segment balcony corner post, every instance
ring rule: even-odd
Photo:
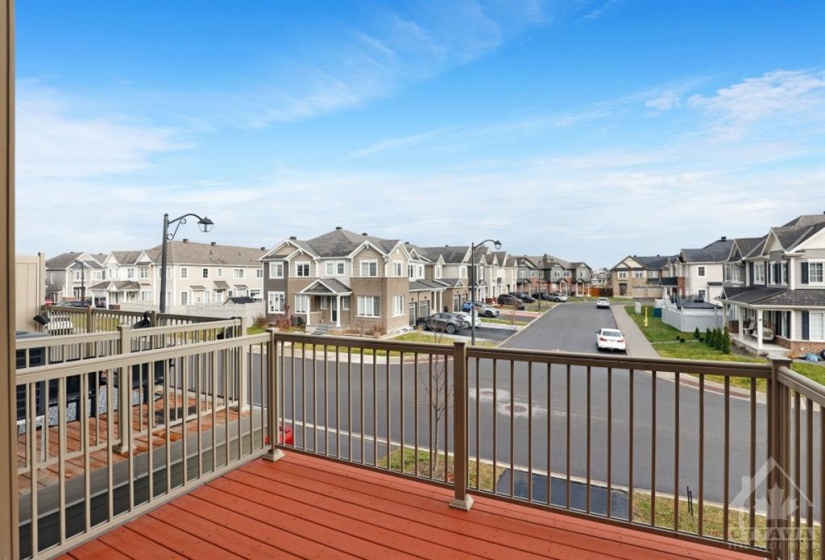
[[[468,400],[467,361],[467,350],[465,342],[456,342],[454,346],[454,397],[454,416],[453,421],[454,433],[453,437],[454,443],[453,455],[454,465],[454,497],[449,506],[466,511],[470,510],[473,504],[473,498],[468,493],[468,475],[469,471],[468,458],[468,425],[467,404]]]
[[[768,504],[767,529],[767,547],[771,558],[787,559],[790,551],[788,544],[789,517],[790,513],[788,504],[789,482],[786,473],[790,472],[790,456],[789,443],[791,439],[790,404],[790,392],[788,386],[781,381],[781,368],[790,368],[791,361],[784,358],[772,358],[771,363],[771,371],[768,387],[768,488],[780,490]]]
[[[125,366],[120,368],[118,388],[117,394],[118,400],[118,429],[120,440],[120,444],[116,448],[117,452],[123,454],[129,453],[131,446],[131,419],[132,401],[131,397],[132,375],[131,366]],[[120,334],[120,354],[127,354],[132,352],[131,324],[122,324],[117,327]]]
[[[275,338],[275,328],[266,329],[270,336],[268,344],[267,359],[267,383],[266,387],[267,393],[267,431],[268,435],[269,449],[263,459],[273,462],[280,460],[285,456],[283,450],[278,447],[279,435],[281,433],[279,429],[279,418],[278,405],[279,401],[278,386],[279,373],[278,370],[278,344]]]
[[[249,371],[248,362],[241,346],[238,351],[239,355],[239,363],[238,410],[242,412],[247,412],[251,409],[248,395],[249,387]],[[246,317],[235,318],[238,322],[237,328],[240,328],[240,337],[246,336],[248,326]]]

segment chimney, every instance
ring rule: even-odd
[[[336,228],[334,229],[338,230],[342,230],[342,227],[340,226],[336,226]]]
[[[368,233],[364,232],[363,231],[362,236],[368,236]]]
[[[211,244],[211,246],[216,246],[216,242],[214,241],[212,241]]]
[[[189,239],[187,238],[185,238],[181,241],[184,243],[188,243],[189,241]]]
[[[290,236],[290,238],[288,239],[293,240],[297,240],[297,237],[295,236]]]
[[[721,239],[721,241],[726,241],[727,237],[726,236],[722,236]]]
[[[262,246],[260,248],[261,251],[266,251],[266,247]]]

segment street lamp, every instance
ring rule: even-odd
[[[169,214],[165,212],[163,220],[163,234],[161,263],[160,308],[160,313],[165,313],[166,309],[166,289],[167,279],[166,274],[168,249],[167,248],[168,241],[173,240],[180,226],[186,223],[186,217],[193,217],[198,219],[198,225],[202,232],[207,233],[211,230],[214,223],[207,217],[201,217],[193,213],[186,214],[172,220],[169,219]],[[170,225],[178,223],[171,235],[168,230]]]
[[[471,288],[471,345],[475,346],[475,330],[476,308],[476,284],[475,261],[475,246],[481,246],[488,242],[493,242],[496,250],[501,249],[501,243],[499,240],[487,239],[477,244],[471,243],[471,268],[470,272]]]
[[[80,299],[83,304],[85,304],[85,269],[86,263],[80,259],[77,259],[75,262],[76,265],[80,265],[81,269],[81,295]]]

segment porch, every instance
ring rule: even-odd
[[[371,339],[269,332],[250,336],[223,336],[245,331],[230,321],[139,329],[27,341],[20,347],[30,359],[34,347],[50,344],[43,355],[62,359],[18,371],[18,383],[27,388],[23,453],[18,462],[21,521],[36,520],[19,533],[21,557],[206,557],[393,557],[660,558],[669,557],[730,558],[753,556],[822,558],[821,517],[825,501],[822,479],[825,390],[788,370],[785,360],[770,365],[684,361],[394,342]],[[105,371],[114,381],[158,362],[164,365],[158,395],[176,395],[190,405],[172,418],[131,407],[116,410],[112,399],[105,399],[104,418],[93,416],[84,398],[72,420],[64,411],[70,379],[80,379],[82,395],[91,389],[88,373]],[[37,410],[38,387],[57,385],[57,424],[49,429],[49,453],[41,454]],[[733,380],[745,381],[747,389],[731,392]]]
[[[92,558],[373,558],[464,559],[468,558],[579,559],[611,558],[627,560],[674,559],[741,560],[753,557],[745,553],[669,537],[479,496],[468,513],[448,507],[452,492],[445,488],[291,451],[277,463],[256,460],[66,554],[59,558],[81,560]]]

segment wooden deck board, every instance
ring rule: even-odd
[[[398,558],[442,559],[455,558],[495,558],[572,560],[606,558],[641,560],[678,558],[705,560],[741,560],[755,557],[744,553],[525,506],[483,496],[475,497],[475,505],[468,513],[448,507],[452,492],[447,488],[293,452],[277,463],[256,460],[134,521],[70,552],[65,558],[81,559],[103,557],[108,545],[134,558],[355,558],[387,560]]]

